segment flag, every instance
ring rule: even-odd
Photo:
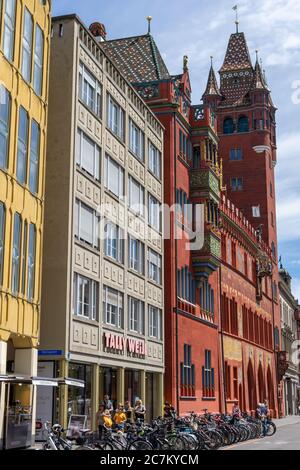
[[[238,7],[238,5],[235,5],[233,8],[233,10],[237,11]]]

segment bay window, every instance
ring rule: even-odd
[[[140,300],[136,299],[132,297],[128,297],[128,329],[132,332],[142,334],[144,334],[144,303]]]
[[[32,119],[31,128],[30,153],[30,157],[29,180],[29,188],[32,193],[38,193],[38,177],[39,165],[40,143],[40,129],[38,123]]]
[[[105,324],[119,328],[123,328],[123,304],[124,300],[123,298],[123,294],[116,290],[106,286],[103,286],[103,320]]]
[[[10,117],[11,101],[10,94],[6,88],[2,85],[0,85],[0,168],[6,169],[8,165],[9,136],[9,132],[10,124],[9,126]]]
[[[100,217],[96,212],[96,211],[77,199],[75,203],[75,236],[77,239],[89,244],[93,247],[99,249],[99,239]]]
[[[99,291],[97,282],[93,280],[79,274],[74,273],[74,315],[92,320],[97,320],[98,316],[98,304],[99,298],[98,293]]]
[[[31,15],[27,8],[25,8],[24,19],[23,29],[22,52],[22,73],[23,77],[27,82],[31,82],[31,74],[32,52],[32,46],[33,24],[33,20]]]
[[[26,180],[27,166],[28,137],[28,126],[29,124],[28,119],[28,115],[26,111],[23,107],[20,107],[19,112],[19,121],[18,138],[17,161],[17,178],[20,183],[24,184]]]
[[[43,68],[44,42],[44,38],[42,30],[38,25],[36,25],[35,34],[35,40],[34,63],[33,87],[37,95],[41,95],[42,93]]]
[[[12,293],[16,295],[19,291],[20,275],[20,267],[21,245],[21,231],[22,223],[20,214],[16,213],[15,212],[14,219],[13,241],[12,262],[12,279],[11,277]]]
[[[27,296],[28,300],[33,300],[34,296],[34,291],[35,269],[36,246],[36,230],[35,225],[31,223],[29,227],[29,235],[28,254],[28,258],[27,263],[28,271],[27,276],[28,274],[27,283]]]
[[[8,60],[13,61],[14,57],[15,24],[16,12],[16,0],[4,0],[4,18],[3,41],[3,51],[5,56]]]
[[[78,129],[77,132],[76,160],[76,164],[81,168],[88,173],[93,177],[98,180],[100,179],[100,165],[101,151],[98,145],[94,142],[80,129]]]
[[[2,285],[3,279],[3,275],[4,255],[4,250],[5,230],[5,215],[6,215],[4,203],[0,202],[0,286]]]

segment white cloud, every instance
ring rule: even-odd
[[[295,34],[291,34],[284,40],[283,45],[285,49],[295,49],[300,48],[300,36]]]
[[[300,300],[300,278],[295,277],[293,278],[292,279],[292,290],[293,294],[296,299]]]

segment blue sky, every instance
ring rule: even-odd
[[[109,39],[143,34],[147,32],[146,16],[152,15],[152,33],[171,74],[175,74],[181,72],[183,55],[188,54],[194,104],[198,103],[205,87],[210,60],[209,56],[213,54],[216,71],[221,67],[230,33],[235,31],[233,5],[239,4],[240,30],[245,32],[253,61],[257,48],[262,59],[275,104],[278,108],[277,118],[278,162],[276,169],[277,210],[279,245],[279,252],[282,256],[283,262],[293,277],[294,294],[300,299],[300,125],[300,15],[299,0],[184,0],[150,0],[52,0],[54,16],[72,13],[77,13],[87,26],[94,21],[99,21],[105,24]]]

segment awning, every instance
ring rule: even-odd
[[[33,377],[21,375],[0,375],[0,382],[11,383],[30,384],[38,386],[51,386],[56,387],[62,385],[66,385],[75,387],[84,388],[86,383],[82,380],[65,377],[56,378],[40,377]]]
[[[33,377],[21,375],[1,375],[0,378],[0,382],[10,383],[15,384],[30,384],[38,386],[48,386],[57,387],[58,385],[58,381],[56,378],[40,377]]]
[[[85,386],[85,382],[82,380],[66,377],[61,377],[57,379],[59,385],[66,385],[75,387],[84,388]]]

